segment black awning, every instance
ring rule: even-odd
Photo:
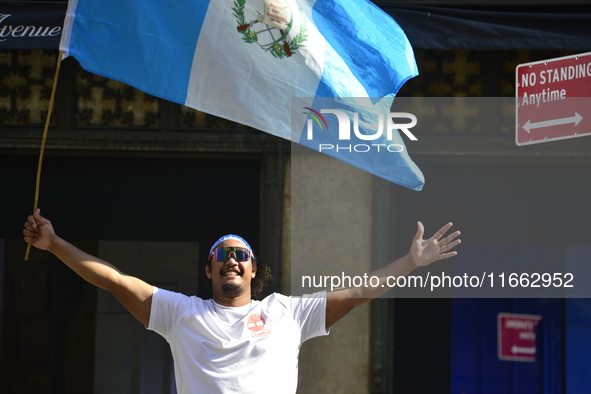
[[[556,6],[552,7],[527,6],[502,10],[494,9],[474,9],[462,8],[383,4],[375,3],[397,21],[406,33],[412,45],[417,49],[472,50],[556,50],[591,51],[591,7]],[[0,2],[0,49],[58,49],[67,2]]]
[[[413,47],[419,49],[468,50],[556,50],[591,51],[591,12],[589,7],[557,6],[543,8],[538,6],[521,7],[507,10],[487,9],[475,9],[422,6],[382,5],[378,4],[381,8],[395,19],[405,32]]]

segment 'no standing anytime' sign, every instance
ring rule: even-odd
[[[582,54],[517,65],[516,73],[516,144],[521,146],[530,144],[591,135],[591,52]]]

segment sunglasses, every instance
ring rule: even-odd
[[[220,247],[213,250],[209,257],[210,261],[212,259],[225,262],[227,261],[232,257],[238,262],[246,261],[250,259],[252,255],[251,251],[245,248],[241,247]]]

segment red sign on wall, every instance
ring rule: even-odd
[[[591,52],[582,54],[517,65],[516,71],[516,145],[523,145],[591,135]]]
[[[498,313],[497,329],[498,337],[498,357],[502,360],[536,362],[536,328],[542,316],[504,313]]]

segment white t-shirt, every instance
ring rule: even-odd
[[[174,360],[177,389],[179,394],[209,393],[292,393],[296,393],[299,350],[303,342],[316,336],[329,334],[325,327],[326,301],[324,292],[302,297],[289,297],[275,293],[260,301],[253,301],[248,305],[236,308],[222,306],[210,300],[187,296],[154,287],[150,319],[148,327],[164,337],[170,345]]]

